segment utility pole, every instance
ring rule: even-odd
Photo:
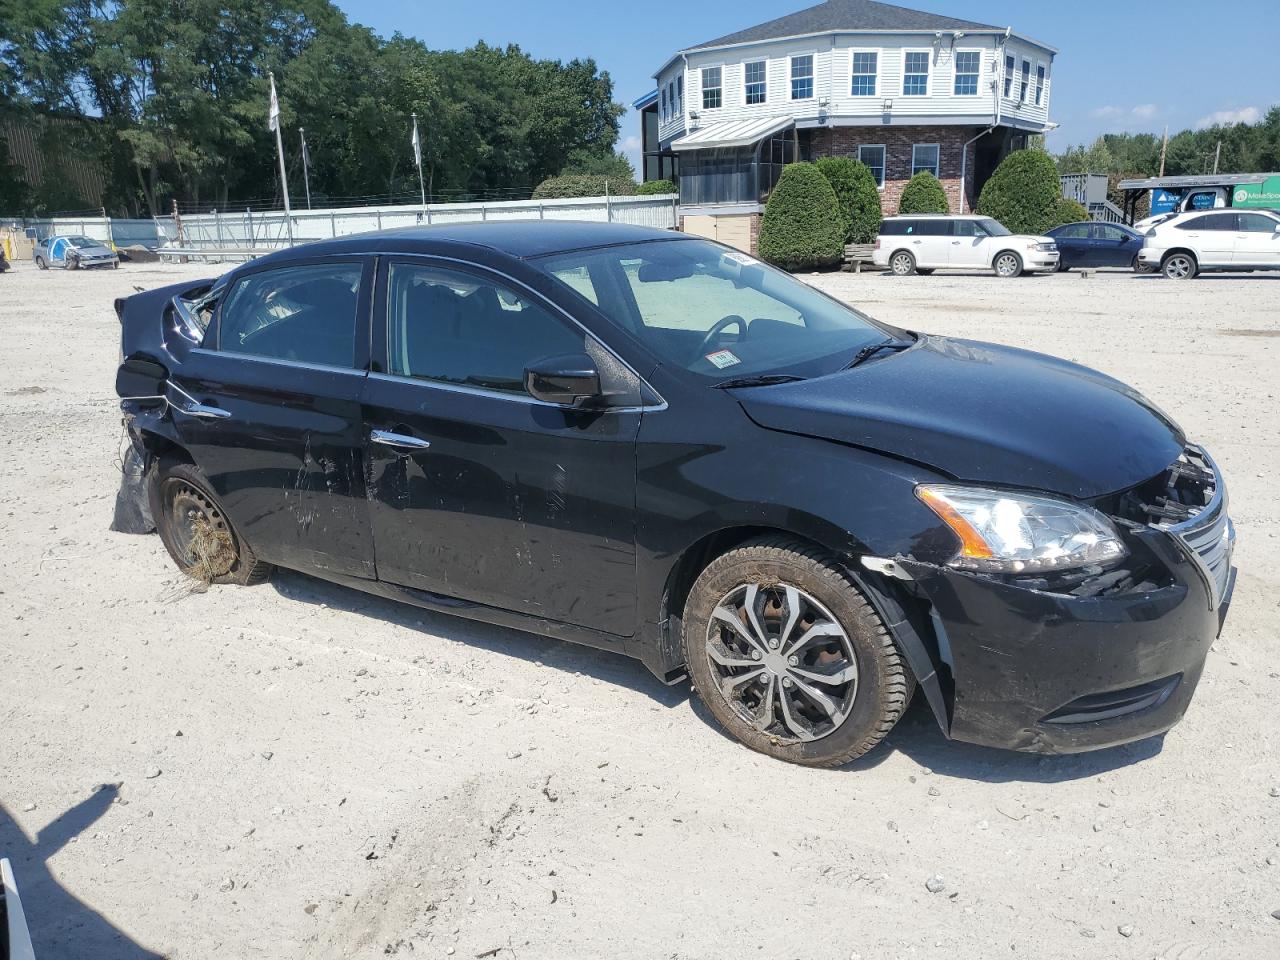
[[[1163,177],[1165,173],[1166,158],[1168,142],[1168,125],[1166,124],[1164,131],[1160,160],[1159,176]]]
[[[299,131],[301,144],[301,153],[304,170],[304,181],[306,200],[308,211],[312,208],[309,186],[309,155],[305,138],[305,133],[304,128],[299,127]]]
[[[1219,167],[1222,143],[1221,139],[1219,139],[1216,146],[1213,173],[1216,175],[1219,171]]]

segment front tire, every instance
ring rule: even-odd
[[[1021,275],[1023,271],[1023,262],[1021,257],[1013,251],[1005,251],[998,254],[993,261],[993,267],[997,276],[1008,279],[1015,278]]]
[[[903,277],[911,275],[916,272],[916,262],[914,257],[909,251],[898,251],[890,259],[890,269],[895,276]]]
[[[191,464],[172,460],[160,460],[154,468],[148,486],[151,510],[160,536],[173,561],[185,575],[205,583],[251,585],[263,582],[269,578],[272,567],[258,559],[252,549],[237,533],[218,499],[199,470]]]
[[[1166,278],[1176,280],[1185,280],[1195,278],[1199,271],[1198,262],[1192,254],[1179,252],[1166,257],[1161,266],[1162,272]]]
[[[48,270],[48,265],[42,256],[37,256],[35,260],[38,270]]]
[[[905,709],[915,685],[888,632],[873,608],[836,562],[815,547],[784,537],[768,537],[749,542],[717,558],[697,577],[682,616],[684,653],[697,694],[723,728],[747,747],[785,761],[816,767],[838,767],[867,753],[889,733]]]

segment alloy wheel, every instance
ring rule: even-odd
[[[909,254],[901,253],[894,256],[892,263],[892,270],[895,275],[900,276],[908,276],[914,269],[914,260]]]
[[[818,740],[836,731],[848,717],[857,696],[859,674],[854,646],[845,630],[823,605],[806,592],[787,584],[744,583],[734,588],[716,604],[707,627],[705,653],[720,694],[741,719],[781,744]]]
[[[1164,269],[1165,275],[1171,279],[1187,279],[1192,275],[1194,268],[1191,259],[1184,255],[1175,255],[1166,262]]]
[[[1019,272],[1019,261],[1015,254],[1004,254],[997,258],[995,266],[996,272],[998,276],[1006,278],[1014,276]]]

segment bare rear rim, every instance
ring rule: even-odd
[[[715,606],[708,624],[704,652],[720,694],[743,721],[782,744],[815,741],[835,732],[847,719],[857,698],[859,673],[854,647],[846,631],[826,608],[808,593],[788,584],[743,583],[728,592]]]
[[[179,477],[171,477],[165,481],[162,491],[162,502],[171,522],[170,526],[178,551],[194,575],[209,582],[229,573],[235,565],[238,555],[233,535],[225,518],[215,503],[199,488]]]

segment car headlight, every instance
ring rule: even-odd
[[[1056,243],[1051,242],[1047,243],[1038,243],[1033,246],[1035,250],[1043,252],[1051,252],[1057,250]]]
[[[916,494],[961,540],[961,551],[949,562],[952,567],[976,571],[1014,574],[1067,570],[1084,566],[1114,562],[1128,553],[1111,521],[1092,508],[1049,497],[957,485],[929,484],[916,487]]]

